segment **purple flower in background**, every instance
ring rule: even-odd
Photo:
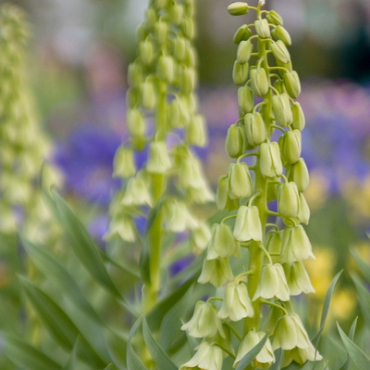
[[[169,267],[169,269],[171,276],[174,276],[178,274],[184,270],[189,266],[191,265],[195,258],[193,255],[189,255],[177,261]]]

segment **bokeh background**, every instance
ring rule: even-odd
[[[353,248],[370,263],[370,244],[366,233],[370,230],[370,0],[266,0],[266,7],[276,9],[285,19],[285,26],[294,39],[291,49],[293,64],[302,79],[303,91],[299,100],[305,110],[307,125],[303,133],[303,155],[310,169],[311,181],[306,196],[312,211],[311,222],[307,229],[318,260],[308,265],[317,293],[312,303],[322,299],[333,276],[342,268],[346,271],[335,296],[331,314],[334,319],[353,319],[357,311],[355,293],[347,272],[356,268],[348,251]],[[135,30],[142,20],[148,0],[12,0],[27,10],[33,31],[29,54],[29,70],[40,121],[53,139],[55,144],[54,160],[64,173],[66,194],[76,204],[99,243],[108,225],[107,208],[112,195],[119,184],[111,178],[113,157],[116,149],[126,135],[125,122],[126,67],[135,57],[136,49]],[[226,10],[229,0],[198,0],[198,34],[200,107],[207,119],[209,130],[209,147],[198,151],[198,155],[204,160],[206,172],[214,188],[218,177],[226,172],[229,160],[223,149],[226,130],[237,118],[236,88],[232,83],[231,72],[236,50],[231,38],[242,20],[228,15]],[[252,6],[258,0],[250,0]]]

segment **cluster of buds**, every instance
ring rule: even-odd
[[[33,104],[25,71],[25,46],[29,31],[23,11],[15,6],[7,4],[1,7],[0,16],[0,80],[0,158],[1,174],[0,189],[1,197],[0,232],[11,233],[18,229],[21,213],[24,217],[22,227],[26,236],[34,241],[43,241],[50,240],[55,230],[52,226],[51,218],[41,198],[41,192],[37,185],[40,172],[45,161],[51,155],[51,146],[49,140],[39,126],[33,110]],[[43,177],[45,187],[61,184],[61,175],[54,166],[44,165]]]
[[[265,345],[249,366],[266,369],[275,362],[274,351],[280,348],[284,351],[283,368],[293,361],[303,365],[306,361],[318,361],[322,358],[313,346],[299,317],[294,311],[290,302],[290,296],[315,292],[302,261],[314,257],[310,242],[301,223],[308,224],[310,212],[303,194],[309,183],[309,174],[304,160],[301,156],[301,132],[306,124],[301,105],[294,100],[299,96],[301,88],[297,72],[293,70],[288,47],[291,43],[290,35],[284,27],[282,17],[274,11],[261,10],[262,2],[255,8],[244,2],[235,2],[228,7],[229,13],[236,16],[247,14],[251,8],[257,12],[257,20],[252,24],[244,24],[235,33],[234,42],[238,47],[232,75],[234,83],[238,86],[239,120],[230,126],[227,134],[225,147],[229,156],[236,159],[236,163],[231,163],[227,174],[219,179],[216,201],[218,208],[233,212],[219,224],[212,225],[212,234],[198,282],[212,284],[216,287],[226,286],[220,296],[212,297],[206,302],[198,302],[192,318],[182,328],[188,331],[190,336],[203,339],[194,357],[179,369],[184,370],[195,369],[218,370],[222,368],[223,357],[228,355],[234,358],[234,367],[259,342],[267,335]],[[236,276],[230,261],[234,257],[247,259],[242,265],[250,266]],[[270,307],[269,319],[261,324],[262,305]],[[239,343],[235,349],[227,339],[231,331]],[[245,161],[250,157],[255,158],[250,166]],[[277,212],[270,210],[273,204],[277,204]]]
[[[152,245],[157,251],[151,252],[151,256],[160,256],[162,232],[190,232],[192,246],[201,250],[205,248],[210,237],[210,230],[207,224],[193,216],[189,205],[212,201],[214,197],[203,173],[200,161],[192,151],[191,146],[204,147],[207,143],[205,119],[197,112],[197,99],[194,93],[197,84],[196,63],[196,54],[192,42],[195,35],[194,21],[194,0],[156,0],[151,1],[143,23],[138,29],[139,46],[137,58],[128,67],[127,116],[127,127],[130,138],[119,147],[114,158],[114,176],[123,179],[123,187],[111,202],[111,219],[110,228],[106,236],[108,240],[117,238],[130,243],[137,241],[138,232],[133,219],[150,208],[156,208],[156,222],[152,228],[154,233],[148,238],[157,245]],[[138,169],[135,163],[135,152],[144,150],[148,148],[148,157],[145,165]],[[160,273],[159,261],[152,261],[151,280],[156,281],[153,275]],[[168,192],[171,187],[174,191]]]

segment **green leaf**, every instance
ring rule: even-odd
[[[312,340],[312,342],[316,342],[316,347],[324,328],[325,324],[329,311],[331,301],[334,290],[337,283],[342,273],[342,271],[340,271],[334,278],[331,283],[329,287],[325,296],[322,312],[319,331],[318,332]]]
[[[56,191],[53,191],[53,194],[60,218],[63,227],[69,237],[73,251],[77,257],[94,279],[109,291],[113,296],[117,298],[128,311],[137,317],[137,313],[125,300],[112,281],[99,254],[98,248],[84,226],[78,218]]]
[[[368,282],[370,282],[370,265],[367,264],[357,253],[354,249],[351,249],[350,251],[361,273]]]
[[[370,294],[367,289],[357,276],[354,274],[350,274],[351,278],[353,281],[357,289],[359,298],[358,298],[363,315],[368,327],[370,327],[370,309],[369,311],[370,303]]]
[[[29,300],[37,313],[38,317],[54,339],[65,351],[71,351],[78,336],[80,336],[79,356],[87,363],[103,366],[107,363],[95,352],[91,346],[81,334],[76,326],[61,308],[46,294],[23,277],[19,277],[20,281]]]
[[[185,314],[188,308],[188,306],[192,293],[192,289],[189,289],[181,299],[176,303],[173,306],[166,314],[162,320],[160,329],[159,342],[162,347],[167,350],[174,341],[181,329],[182,324],[181,319]]]
[[[358,318],[357,316],[351,326],[349,334],[349,339],[353,341],[354,339],[355,332],[357,324]],[[342,370],[348,370],[349,368],[350,359],[348,355],[348,358],[341,368],[339,369]]]
[[[153,308],[146,316],[147,322],[149,326],[152,331],[156,331],[160,329],[161,322],[168,311],[182,298],[193,284],[196,278],[194,274],[190,279],[178,287],[178,288],[165,298],[158,302]]]
[[[143,317],[143,321],[142,326],[144,339],[148,349],[152,357],[160,369],[173,370],[178,370],[178,368],[170,359],[157,342],[154,338],[150,330],[146,321],[145,317]]]
[[[337,324],[338,330],[343,343],[348,353],[351,360],[352,360],[352,364],[356,370],[361,370],[370,369],[370,360],[364,353],[343,331],[340,327],[338,323]]]
[[[79,337],[78,337],[75,343],[70,356],[66,363],[61,370],[74,370],[76,365],[76,356],[77,348],[79,340]]]
[[[133,337],[136,333],[141,324],[142,320],[141,316],[135,323],[132,327],[130,332],[129,339],[127,345],[127,358],[128,370],[148,370],[137,355],[132,347],[131,342],[131,341]]]
[[[236,368],[236,370],[243,370],[249,365],[262,349],[267,339],[267,335],[265,335],[258,344],[249,351],[241,360]]]
[[[111,364],[107,366],[104,370],[111,370],[113,365]]]
[[[270,370],[279,370],[280,368],[281,362],[283,358],[283,351],[280,347],[275,353],[275,363],[271,366]]]
[[[38,370],[61,370],[61,365],[57,363],[38,349],[20,339],[13,336],[4,335],[5,349],[6,356],[8,356],[11,361],[18,366],[23,369]]]
[[[106,326],[103,321],[85,297],[77,284],[71,275],[46,249],[38,246],[29,242],[22,238],[22,243],[28,255],[40,271],[48,280],[52,280],[55,285],[57,286],[58,290],[68,297],[78,305],[84,313],[94,321],[101,325]]]

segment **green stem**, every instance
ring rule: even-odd
[[[243,338],[242,337],[237,331],[229,322],[225,322],[224,324],[231,330],[238,339],[240,341],[242,341]]]
[[[266,304],[277,308],[283,311],[285,315],[289,315],[288,314],[287,310],[281,306],[277,304],[264,299],[259,299],[259,300],[262,304]]]

